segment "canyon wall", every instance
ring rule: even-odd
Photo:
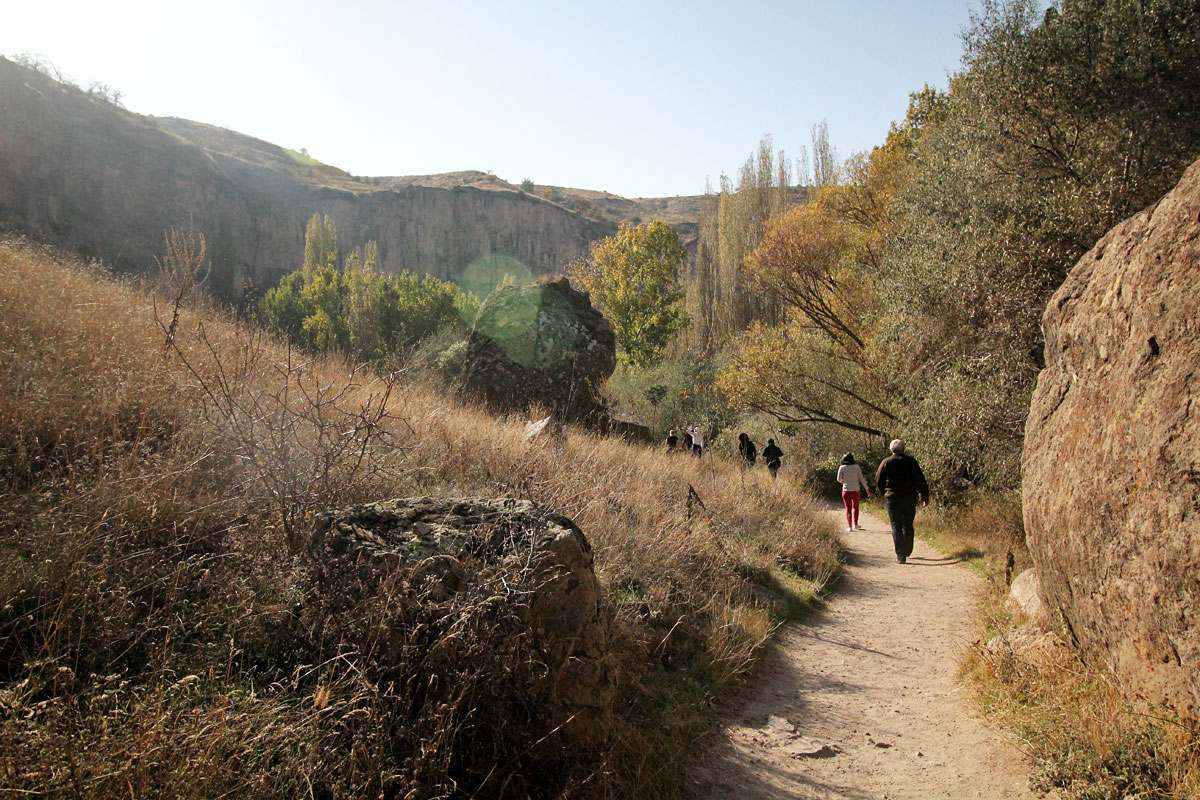
[[[585,254],[589,242],[615,232],[616,225],[589,219],[555,204],[516,190],[412,185],[396,189],[375,185],[328,166],[300,163],[278,146],[201,123],[141,116],[0,57],[0,228],[71,248],[128,273],[155,269],[154,256],[162,253],[164,230],[191,222],[206,235],[213,264],[211,289],[224,298],[238,297],[247,283],[265,287],[301,265],[307,220],[315,213],[329,214],[338,227],[345,250],[375,239],[385,271],[409,270],[455,281],[476,259],[500,256],[522,262],[534,276],[558,273],[570,261]]]

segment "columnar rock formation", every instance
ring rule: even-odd
[[[130,272],[154,269],[154,256],[162,254],[164,230],[191,222],[206,235],[213,264],[211,284],[217,294],[234,298],[248,281],[265,287],[302,264],[305,225],[313,213],[329,214],[338,226],[346,249],[376,240],[385,271],[407,270],[452,280],[477,259],[501,258],[522,263],[534,277],[559,271],[566,263],[585,254],[591,241],[613,233],[617,226],[592,220],[516,189],[404,185],[391,189],[377,181],[360,180],[330,166],[300,164],[280,147],[224,129],[187,121],[140,116],[0,57],[0,227],[72,248]]]
[[[1045,311],[1046,366],[1039,379],[1027,425],[1023,467],[1025,525],[1046,601],[1060,614],[1084,655],[1113,664],[1127,687],[1152,703],[1165,703],[1196,719],[1200,705],[1200,311],[1200,165],[1197,161],[1162,201],[1111,230],[1074,268]]]

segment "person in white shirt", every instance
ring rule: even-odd
[[[841,460],[836,479],[842,486],[842,496],[846,512],[847,526],[847,531],[862,530],[859,524],[859,512],[860,494],[870,497],[869,492],[860,467],[855,461],[852,453],[846,453]]]
[[[704,444],[704,438],[703,433],[700,427],[697,426],[692,428],[693,448],[693,454],[697,457],[701,457]]]

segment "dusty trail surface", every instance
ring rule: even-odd
[[[964,690],[955,683],[956,656],[971,636],[970,614],[977,577],[919,540],[906,566],[896,563],[888,524],[865,514],[861,523],[866,530],[842,534],[851,554],[840,586],[824,608],[803,624],[789,626],[735,707],[715,742],[698,759],[691,776],[695,798],[819,798],[823,800],[855,800],[955,798],[1022,799],[1038,797],[1028,787],[1028,768],[1013,743],[975,717]]]

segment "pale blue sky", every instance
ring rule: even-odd
[[[314,157],[359,175],[407,175],[472,169],[492,170],[503,179],[604,190],[631,197],[701,193],[706,179],[734,173],[766,132],[789,154],[808,144],[813,123],[827,119],[832,142],[843,155],[881,143],[891,122],[903,117],[909,93],[928,83],[943,87],[961,57],[960,33],[976,0],[681,2],[573,2],[472,0],[300,2],[211,1],[87,2],[51,1],[6,7],[0,29],[0,54],[41,53],[81,85],[100,80],[124,92],[124,106],[139,113],[187,118],[226,127],[291,148],[306,147]]]

